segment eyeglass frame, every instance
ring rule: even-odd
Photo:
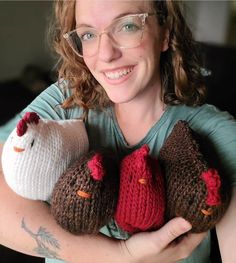
[[[99,42],[100,44],[100,41],[101,35],[106,33],[110,37],[109,33],[109,28],[111,28],[114,23],[119,20],[128,17],[132,17],[136,16],[141,17],[142,21],[142,29],[141,27],[142,33],[139,44],[137,46],[131,47],[126,47],[118,45],[117,46],[116,40],[111,37],[111,38],[113,42],[113,46],[114,44],[117,48],[124,49],[134,48],[141,44],[141,42],[143,38],[143,34],[146,20],[149,16],[156,15],[157,15],[157,12],[149,13],[150,12],[146,12],[144,13],[130,14],[114,19],[111,24],[106,27],[103,31],[98,34]],[[75,53],[75,54],[82,58],[85,56],[80,54],[73,48],[73,47],[70,43],[69,39],[70,39],[71,34],[72,34],[77,31],[78,28],[63,34],[63,38],[66,40],[70,47]],[[92,55],[93,56],[96,54]],[[90,57],[92,56],[87,56]],[[95,29],[94,27],[93,29]],[[81,44],[82,46],[82,43]]]

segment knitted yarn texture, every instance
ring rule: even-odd
[[[227,208],[230,197],[227,180],[223,175],[220,175],[216,169],[210,167],[205,157],[201,151],[197,134],[191,129],[186,121],[179,121],[174,127],[171,133],[165,142],[159,153],[159,161],[165,174],[166,180],[167,201],[166,218],[168,220],[176,216],[180,216],[184,218],[192,224],[192,232],[204,232],[214,227],[217,222],[221,219]]]
[[[35,112],[27,112],[9,136],[3,148],[2,159],[2,167],[6,181],[13,191],[26,198],[40,200],[49,200],[54,186],[58,179],[70,165],[82,155],[88,152],[89,143],[84,123],[80,120],[49,120],[41,119]]]
[[[157,159],[152,158],[149,154],[149,149],[148,145],[144,145],[144,146],[128,155],[121,161],[120,168],[120,186],[118,203],[115,215],[115,219],[118,225],[124,230],[130,233],[157,229],[162,226],[164,222],[165,200],[165,191],[163,174],[161,173]]]
[[[108,223],[113,218],[117,202],[119,186],[119,170],[118,163],[112,154],[103,152],[94,152],[92,151],[81,157],[61,176],[56,184],[52,194],[51,205],[51,211],[58,224],[63,228],[74,234],[87,234],[98,233],[100,228]]]

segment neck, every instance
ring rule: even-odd
[[[115,111],[118,121],[122,120],[126,122],[131,123],[142,121],[148,122],[149,121],[154,122],[152,121],[157,121],[165,109],[165,105],[163,101],[161,99],[161,89],[156,87],[154,88],[148,92],[142,94],[138,97],[126,103],[115,104]]]
[[[149,92],[149,94],[141,94],[140,98],[136,98],[130,102],[118,104],[115,105],[115,112],[117,120],[124,137],[129,145],[133,145],[137,143],[142,139],[143,139],[150,129],[161,117],[165,109],[165,105],[161,99],[160,89],[155,88],[154,92]]]

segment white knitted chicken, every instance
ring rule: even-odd
[[[34,112],[27,112],[9,136],[3,148],[2,159],[2,166],[4,175],[7,183],[13,191],[22,196],[29,199],[49,201],[54,186],[58,179],[73,162],[83,155],[88,152],[89,144],[84,122],[78,119],[70,120],[50,120],[42,119]]]

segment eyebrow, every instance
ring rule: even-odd
[[[144,11],[140,9],[138,12],[138,10],[136,11],[125,12],[120,14],[116,16],[112,19],[112,22],[117,19],[125,16],[130,15],[142,13],[146,13]],[[76,23],[76,28],[81,27],[87,27],[94,28],[93,26],[85,23],[79,24],[81,23],[77,24]]]

